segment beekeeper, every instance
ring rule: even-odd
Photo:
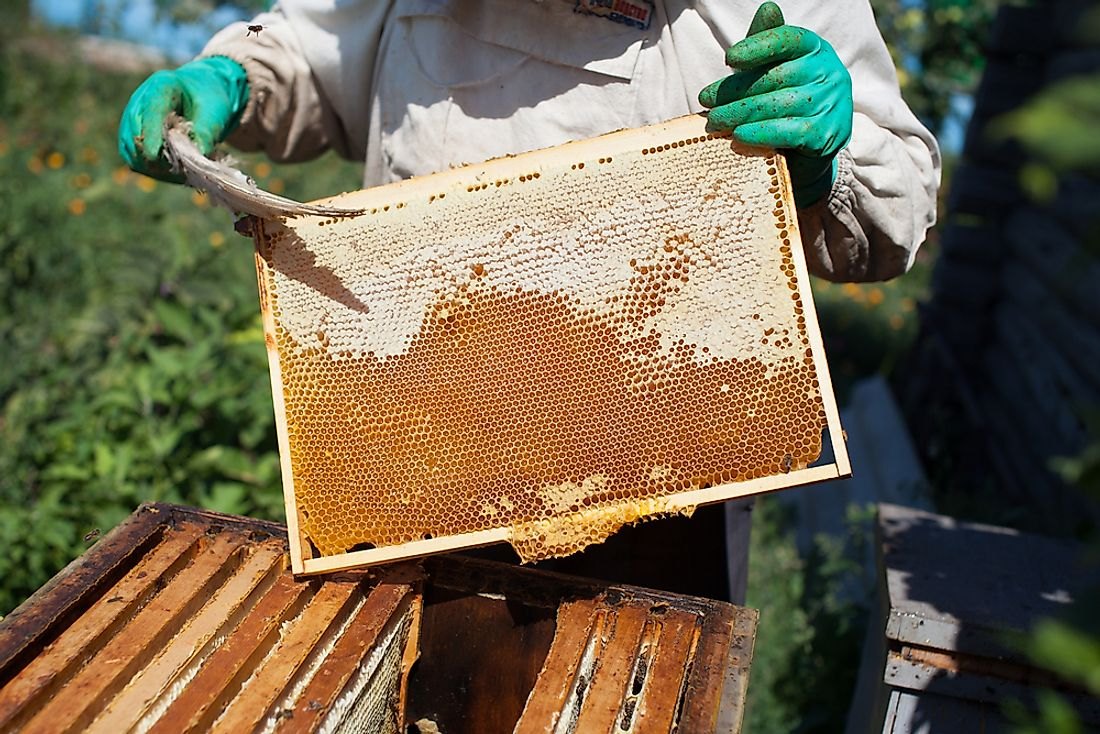
[[[365,161],[364,184],[370,186],[677,117],[708,108],[711,129],[728,130],[742,143],[778,148],[787,156],[810,271],[834,281],[882,280],[905,272],[933,220],[941,164],[936,142],[901,99],[895,70],[867,0],[784,0],[783,14],[772,2],[757,7],[748,0],[282,0],[270,11],[216,33],[197,60],[151,76],[134,93],[121,118],[119,151],[134,170],[172,181],[161,147],[164,116],[174,110],[193,122],[193,136],[205,152],[224,139],[244,151],[262,150],[275,161],[304,161],[332,148],[346,158]],[[730,585],[744,587],[736,570]]]

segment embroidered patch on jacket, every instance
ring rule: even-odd
[[[573,12],[599,16],[643,30],[649,29],[654,10],[653,0],[576,0]]]

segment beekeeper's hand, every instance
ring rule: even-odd
[[[734,139],[749,145],[776,148],[785,154],[793,185],[796,205],[801,208],[817,203],[830,191],[836,171],[835,157],[850,141],[853,116],[852,85],[849,73],[829,43],[810,30],[785,24],[779,7],[774,2],[765,2],[758,8],[745,39],[731,46],[726,53],[726,63],[735,70],[734,74],[707,86],[699,94],[699,102],[708,109],[708,129],[730,131]]]
[[[245,71],[241,65],[226,57],[216,56],[189,62],[173,71],[158,71],[142,83],[132,95],[122,115],[119,131],[119,150],[122,157],[133,170],[165,181],[182,182],[183,178],[171,172],[170,166],[163,154],[163,128],[168,113],[175,112],[193,124],[191,135],[204,154],[209,154],[215,145],[231,133],[237,124],[248,100],[249,88]]]

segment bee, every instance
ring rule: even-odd
[[[100,528],[96,528],[83,536],[84,542],[91,542],[97,539],[100,535]]]
[[[793,462],[792,455],[790,454],[785,454],[782,464],[782,466],[784,473],[789,473],[791,470]]]
[[[257,24],[255,25],[249,25],[247,28],[246,38],[254,34],[258,37],[260,32],[264,30],[264,26]]]

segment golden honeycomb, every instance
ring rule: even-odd
[[[284,483],[301,533],[322,556],[501,529],[525,561],[567,554],[604,539],[623,524],[672,511],[668,499],[680,493],[798,471],[819,457],[826,417],[798,274],[804,270],[785,170],[774,152],[741,148],[703,130],[703,121],[693,117],[345,195],[331,203],[367,210],[350,220],[307,218],[264,223],[257,237],[261,289],[284,456]]]

